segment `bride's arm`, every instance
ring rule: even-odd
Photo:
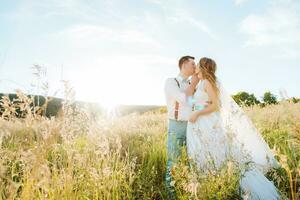
[[[196,87],[200,80],[199,79],[197,74],[196,74],[192,76],[191,82],[190,84],[185,91],[185,94],[187,99],[187,103],[191,106],[193,106],[193,105],[195,101],[195,98],[194,100],[193,96],[196,90]]]
[[[204,87],[206,91],[208,94],[209,98],[211,102],[211,103],[206,106],[203,110],[195,111],[193,113],[190,118],[190,122],[195,122],[200,116],[209,114],[218,110],[218,98],[216,93],[209,81],[205,81],[205,83]]]
[[[185,91],[181,91],[174,79],[168,79],[166,80],[164,89],[165,93],[167,96],[171,96],[173,98],[177,101],[181,103],[183,103],[192,104],[193,94],[195,90],[197,83],[198,85],[199,80],[197,76],[193,76],[192,79],[191,84],[187,87]]]
[[[187,88],[185,91],[186,96],[188,97],[193,96],[193,95],[195,91],[195,89],[198,83],[199,83],[199,79],[197,74],[195,74],[192,76],[191,83]]]

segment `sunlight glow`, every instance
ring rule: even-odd
[[[103,57],[92,63],[88,63],[88,67],[84,70],[80,68],[77,70],[73,70],[72,75],[75,78],[71,81],[75,86],[76,91],[81,94],[79,99],[85,99],[88,101],[97,102],[108,111],[113,111],[117,105],[130,105],[145,101],[149,98],[147,95],[141,95],[142,91],[148,90],[146,86],[150,82],[146,80],[147,74],[142,66],[146,64],[134,58],[124,56],[122,57]],[[120,60],[123,62],[120,64]]]

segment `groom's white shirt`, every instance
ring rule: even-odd
[[[164,87],[166,102],[167,103],[168,117],[170,119],[174,119],[175,121],[175,104],[177,100],[179,103],[178,121],[188,121],[190,115],[192,111],[192,107],[188,104],[186,96],[184,91],[189,85],[189,83],[187,79],[185,79],[180,75],[179,74],[176,78],[180,85],[180,89],[177,84],[177,83],[174,78],[168,78],[165,82],[165,89]]]

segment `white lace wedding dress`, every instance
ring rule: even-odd
[[[220,111],[199,117],[195,123],[188,123],[187,132],[187,146],[188,156],[193,159],[201,171],[207,172],[213,168],[218,169],[226,159],[230,156],[242,164],[247,161],[253,161],[252,168],[244,172],[240,182],[240,187],[245,195],[243,197],[244,199],[259,200],[257,199],[270,200],[276,200],[280,198],[279,194],[273,183],[267,179],[264,175],[270,168],[279,166],[267,144],[240,107],[232,100],[231,96],[226,93],[219,83],[221,107]],[[194,97],[197,110],[203,109],[203,105],[209,100],[208,94],[204,90],[205,81],[201,81],[198,85]]]

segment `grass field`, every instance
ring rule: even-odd
[[[71,106],[65,106],[62,117],[48,119],[38,115],[28,114],[22,119],[14,117],[14,109],[11,105],[5,104],[5,114],[0,121],[0,199],[155,199],[167,199],[164,183],[164,178],[166,163],[166,134],[167,127],[166,114],[162,112],[149,112],[143,115],[135,114],[117,118],[102,117],[96,121],[90,119],[88,114],[74,110]],[[283,102],[278,105],[273,105],[262,108],[258,107],[246,108],[246,111],[271,147],[275,146],[277,157],[283,168],[268,172],[268,178],[274,182],[284,196],[290,199],[299,199],[300,193],[300,104]],[[184,155],[174,170],[175,185],[178,199],[240,199],[237,193],[239,175],[239,170],[229,162],[222,170],[205,176],[195,171],[191,171],[187,165],[188,159]],[[21,105],[23,110],[29,109],[26,105]]]

